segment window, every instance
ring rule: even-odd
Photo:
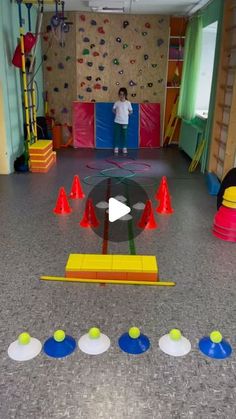
[[[200,71],[198,83],[197,97],[196,102],[196,115],[203,118],[207,118],[210,98],[212,78],[213,73],[215,50],[217,30],[217,22],[215,22],[210,25],[204,28],[202,36],[202,47],[200,67]]]

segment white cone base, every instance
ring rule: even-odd
[[[137,202],[137,203],[133,205],[133,208],[137,210],[143,210],[145,208],[145,204],[142,202]]]
[[[102,201],[96,204],[97,209],[98,208],[101,209],[105,209],[109,207],[109,206],[108,202],[104,201]]]
[[[126,202],[127,200],[127,198],[122,195],[119,195],[115,196],[114,200],[115,199],[121,202]]]
[[[92,355],[98,355],[103,353],[109,349],[110,345],[110,339],[105,335],[101,333],[100,337],[96,339],[91,339],[88,334],[83,335],[78,341],[78,345],[81,351],[87,354]]]
[[[128,221],[132,219],[133,218],[131,214],[126,214],[126,215],[120,218],[119,221]]]
[[[169,334],[165,334],[167,335],[162,336],[159,341],[159,346],[162,351],[168,355],[178,357],[186,355],[190,352],[191,348],[191,344],[189,340],[182,336],[180,340],[176,341],[172,340],[169,336]]]
[[[38,339],[31,337],[29,344],[25,345],[20,344],[17,340],[10,344],[8,348],[8,354],[10,358],[16,361],[26,361],[30,360],[34,358],[41,352],[42,346],[41,342]]]

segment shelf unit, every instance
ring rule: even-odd
[[[169,47],[168,56],[168,63],[166,81],[166,97],[165,112],[164,127],[163,138],[170,118],[172,109],[177,95],[179,95],[181,78],[182,76],[183,62],[183,58],[185,39],[185,35],[187,23],[187,19],[184,17],[172,17],[170,20]],[[173,137],[172,142],[177,143],[179,139],[180,125],[180,121],[178,121]],[[178,77],[176,73],[180,73]],[[176,85],[174,85],[175,81],[176,78]]]

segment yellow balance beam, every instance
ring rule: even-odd
[[[72,278],[68,277],[48,276],[41,276],[40,279],[42,280],[49,281],[72,282],[87,283],[91,284],[93,283],[97,284],[105,283],[103,284],[124,285],[133,285],[152,286],[176,286],[175,282],[158,281],[158,282],[141,281],[121,280],[114,280],[92,279]]]

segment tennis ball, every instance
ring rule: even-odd
[[[128,332],[130,337],[134,339],[136,339],[140,336],[140,332],[139,328],[135,327],[131,327],[129,330],[129,332]]]
[[[23,345],[27,345],[30,341],[30,337],[31,338],[29,333],[24,332],[22,333],[18,336],[18,342]]]
[[[99,338],[101,333],[100,334],[100,329],[96,327],[91,327],[93,328],[90,328],[89,332],[89,336],[91,339],[95,339]]]
[[[169,333],[170,338],[175,341],[176,341],[180,340],[181,336],[181,333],[179,329],[172,329]]]
[[[58,342],[62,342],[65,338],[65,332],[62,330],[58,330],[54,332],[54,339]]]
[[[220,332],[216,330],[214,331],[212,331],[210,335],[210,338],[213,343],[220,343],[222,340],[222,336]]]

